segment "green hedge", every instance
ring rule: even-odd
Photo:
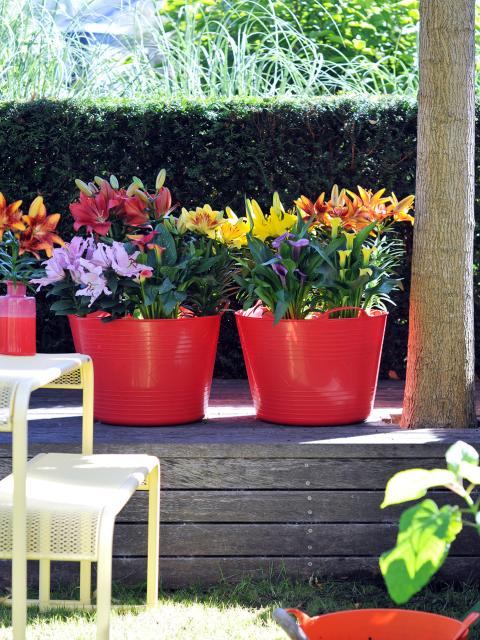
[[[382,99],[324,98],[313,101],[298,101],[158,102],[147,104],[38,101],[0,105],[0,189],[9,200],[23,195],[26,201],[41,192],[50,211],[65,214],[61,224],[64,237],[71,231],[67,205],[75,195],[74,178],[88,179],[94,175],[115,174],[121,182],[127,182],[132,175],[138,175],[151,184],[159,168],[166,167],[169,185],[176,200],[187,207],[206,202],[218,207],[229,205],[235,210],[243,212],[243,199],[246,194],[268,204],[274,189],[279,191],[285,204],[301,193],[314,197],[334,183],[347,186],[384,187],[402,197],[414,191],[415,167],[416,109],[412,102],[402,99]],[[406,349],[408,295],[396,295],[397,306],[391,310],[382,363],[382,375],[391,370],[403,375]],[[245,375],[232,314],[226,314],[216,373],[225,376]],[[40,303],[39,337],[41,350],[58,351],[72,348],[68,330],[63,322],[49,315],[45,303]],[[411,234],[406,228],[408,252],[404,275],[407,292]]]

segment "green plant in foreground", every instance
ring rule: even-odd
[[[403,604],[424,587],[443,564],[448,555],[452,543],[465,526],[474,527],[480,536],[480,497],[474,499],[473,494],[480,484],[479,454],[473,447],[459,440],[447,450],[446,457],[447,469],[411,469],[399,472],[388,481],[382,508],[418,499],[424,497],[429,489],[436,487],[445,487],[461,498],[466,504],[465,508],[455,505],[446,505],[439,507],[432,499],[426,499],[408,509],[401,515],[396,545],[393,549],[382,554],[380,561],[380,568],[383,575],[390,595],[397,604]]]

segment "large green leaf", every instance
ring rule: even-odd
[[[272,251],[270,251],[264,243],[258,239],[248,234],[247,237],[247,244],[253,259],[257,264],[263,264],[267,262],[274,255]]]
[[[446,458],[448,469],[452,471],[453,473],[458,474],[463,463],[467,463],[471,465],[478,466],[479,462],[479,454],[472,446],[462,441],[458,441],[448,449],[446,453]]]
[[[459,472],[460,477],[465,479],[469,482],[476,485],[480,485],[480,467],[473,464],[467,462],[463,462],[460,467]]]
[[[385,496],[381,508],[396,504],[418,499],[424,496],[429,488],[437,486],[449,486],[457,484],[456,475],[451,471],[443,469],[434,469],[430,470],[418,469],[409,469],[395,474],[388,482],[385,491]]]
[[[174,238],[170,232],[168,231],[163,223],[160,223],[155,227],[156,235],[154,243],[166,249],[162,257],[162,263],[169,266],[174,265],[177,261],[177,251]]]
[[[386,583],[390,597],[398,604],[402,604],[406,602],[426,585],[443,564],[448,554],[451,544],[462,529],[461,513],[459,507],[447,505],[439,509],[433,500],[427,499],[405,511],[400,518],[399,530],[396,546],[391,550],[382,554],[379,562],[381,571]]]
[[[358,254],[360,251],[364,242],[366,241],[372,231],[374,230],[378,223],[377,221],[374,221],[357,233],[353,245],[353,251],[354,255]]]

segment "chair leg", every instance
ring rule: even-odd
[[[51,561],[48,559],[41,559],[39,562],[39,605],[40,609],[48,607],[51,597]]]
[[[148,480],[148,540],[147,563],[147,607],[151,608],[157,606],[158,598],[159,566],[159,507],[160,489],[159,466],[157,465],[149,475]]]
[[[12,520],[12,617],[13,640],[24,640],[26,635],[27,609],[27,533],[26,510],[26,474],[27,452],[27,413],[30,396],[30,390],[20,384],[16,391],[13,412],[14,420],[13,429],[15,433],[12,444],[12,463],[14,480],[13,499],[15,507],[13,511]]]
[[[83,391],[83,406],[82,429],[82,453],[85,455],[91,455],[93,452],[93,410],[94,388],[94,379],[93,364],[90,359],[81,366],[81,379]]]
[[[97,632],[96,636],[97,640],[109,640],[110,634],[110,614],[111,602],[112,568],[113,523],[109,518],[108,522],[102,521],[100,526],[98,551],[97,574],[97,614],[96,618],[97,624]]]
[[[80,603],[84,605],[87,604],[91,604],[91,562],[87,560],[82,560],[84,561],[80,561]]]

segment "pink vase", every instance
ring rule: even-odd
[[[36,355],[36,309],[35,298],[26,296],[26,284],[7,281],[7,294],[0,297],[0,354],[6,355],[25,356]]]

